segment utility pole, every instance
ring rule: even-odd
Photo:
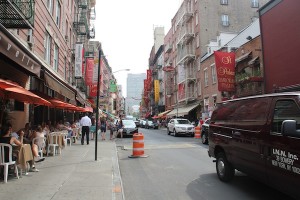
[[[95,161],[97,161],[97,148],[98,136],[97,132],[98,134],[98,127],[99,111],[99,104],[100,88],[100,78],[101,80],[100,75],[101,77],[100,73],[101,61],[102,48],[100,43],[99,55],[98,66],[97,84],[97,90],[96,111],[96,126],[95,143]]]

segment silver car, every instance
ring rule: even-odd
[[[194,127],[189,120],[181,118],[174,118],[176,119],[171,119],[168,124],[167,129],[168,135],[171,135],[172,132],[175,137],[176,137],[180,134],[184,135],[188,135],[193,137],[195,132]]]

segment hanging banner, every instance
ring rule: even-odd
[[[226,52],[214,51],[215,58],[215,62],[217,74],[218,82],[218,90],[221,91],[235,91],[235,53],[231,52]]]
[[[94,58],[94,63],[93,78],[92,82],[93,80],[93,84],[97,84],[98,78],[98,70],[99,60],[98,56]],[[99,75],[100,77],[100,74]]]
[[[117,93],[117,86],[115,82],[115,80],[110,80],[109,92],[115,93],[116,91]]]
[[[83,44],[81,43],[76,43],[75,46],[75,78],[80,78],[84,75],[82,73],[83,57]]]
[[[151,80],[152,75],[152,71],[150,69],[148,70],[147,71],[147,79],[148,81]]]
[[[86,58],[86,68],[85,79],[86,85],[91,85],[96,84],[93,82],[93,78],[94,64],[94,59],[92,58]],[[97,82],[96,83],[97,85]]]
[[[155,103],[158,103],[159,101],[159,95],[160,89],[159,80],[154,80],[154,98],[155,96],[154,100],[155,98]]]
[[[96,97],[97,95],[97,85],[91,85],[90,88],[90,92],[89,96],[92,97]]]

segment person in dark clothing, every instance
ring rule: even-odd
[[[101,130],[101,136],[102,140],[105,140],[105,135],[107,126],[106,121],[105,119],[101,119],[100,123],[101,125],[100,124]]]

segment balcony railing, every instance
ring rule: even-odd
[[[194,29],[191,23],[188,23],[186,24],[180,28],[179,34],[178,36],[179,40],[178,38],[178,43],[185,43],[189,42],[193,37],[194,39]]]
[[[193,44],[188,44],[190,45],[179,46],[178,50],[177,51],[177,62],[178,64],[182,63],[192,60],[196,59],[195,58],[195,49]]]
[[[33,29],[34,25],[34,16],[35,4],[34,0],[0,0],[0,22],[4,27],[9,28],[14,28]]]
[[[193,1],[184,1],[178,12],[177,17],[177,25],[182,24],[188,21],[193,15]]]

